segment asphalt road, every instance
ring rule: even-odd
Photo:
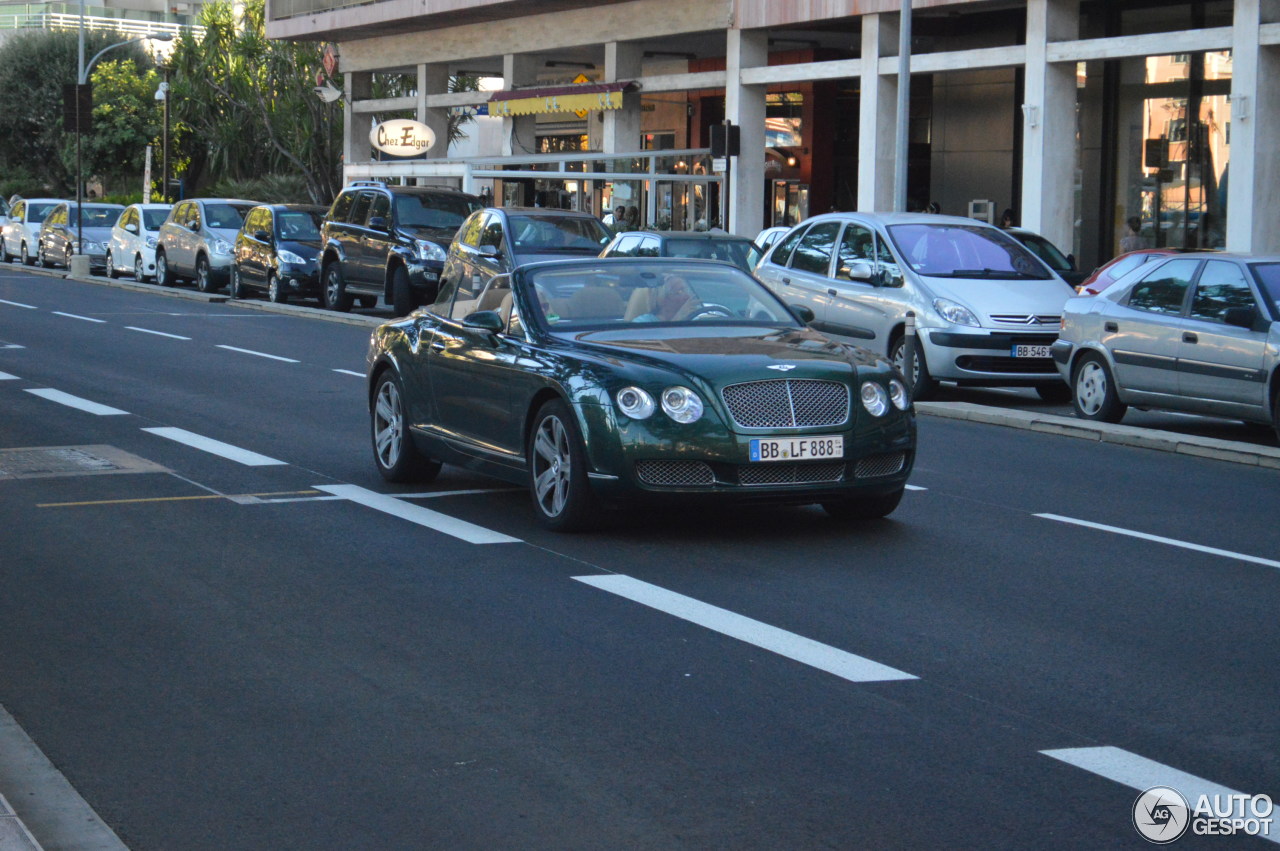
[[[923,416],[913,489],[889,520],[841,526],[815,508],[619,515],[594,535],[556,536],[535,526],[525,493],[449,468],[428,488],[385,486],[370,460],[361,370],[368,328],[77,283],[0,266],[0,456],[12,469],[71,464],[76,475],[0,478],[0,703],[129,849],[704,848],[1147,848],[1132,824],[1134,799],[1152,785],[1280,796],[1278,471]],[[40,802],[22,799],[22,777],[0,777],[0,788],[42,843]],[[1184,836],[1176,847],[1268,847],[1262,839]],[[75,454],[4,455],[20,447],[94,447]]]

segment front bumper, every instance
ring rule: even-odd
[[[1016,345],[1034,345],[1051,346],[1057,339],[1057,332],[1024,333],[976,329],[962,331],[922,328],[919,332],[930,374],[937,379],[979,386],[1030,386],[1046,383],[1055,383],[1061,380],[1052,357],[1044,358],[1013,357],[1013,350]]]
[[[290,295],[317,295],[320,291],[320,280],[317,260],[306,264],[279,264],[276,274],[278,279]]]

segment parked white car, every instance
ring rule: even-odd
[[[1066,402],[1071,396],[1050,354],[1064,305],[1075,291],[1029,250],[1000,229],[972,219],[921,214],[832,213],[810,218],[778,241],[755,269],[755,276],[787,302],[804,306],[813,311],[815,329],[885,354],[901,369],[905,363],[904,329],[907,312],[914,312],[919,346],[915,375],[915,398],[928,398],[939,380],[974,386],[1031,386],[1046,400]]]
[[[122,213],[113,227],[107,251],[106,263],[108,277],[116,278],[123,274],[131,274],[139,282],[151,280],[155,274],[155,251],[159,229],[167,218],[173,205],[157,203],[129,205]]]
[[[40,228],[45,218],[60,204],[69,203],[65,199],[43,198],[21,199],[14,203],[8,217],[0,230],[0,255],[6,263],[18,257],[24,265],[35,265],[38,253]]]

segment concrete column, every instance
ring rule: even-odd
[[[1023,130],[1022,225],[1041,234],[1060,247],[1074,245],[1076,146],[1076,66],[1074,62],[1049,64],[1046,59],[1048,43],[1076,39],[1079,35],[1079,0],[1028,0]]]
[[[368,72],[344,73],[344,86],[347,96],[344,101],[344,117],[345,135],[343,157],[344,165],[348,166],[359,163],[368,163],[372,157],[372,148],[368,138],[372,127],[372,115],[368,113],[354,113],[352,105],[354,101],[372,98],[372,74]]]
[[[507,117],[503,119],[503,133],[502,156],[519,158],[538,153],[536,134],[536,115]],[[539,67],[539,60],[537,56],[529,54],[506,54],[504,58],[504,89],[536,84]]]
[[[899,35],[898,15],[872,14],[862,17],[862,65],[860,85],[860,117],[858,151],[858,209],[864,211],[890,211],[893,207],[893,191],[895,155],[897,76],[881,76],[877,70],[880,57],[895,54]]]
[[[1280,214],[1280,194],[1276,189],[1280,174],[1280,88],[1274,84],[1280,77],[1280,48],[1259,44],[1259,26],[1280,20],[1280,3],[1275,0],[1235,0],[1231,116],[1231,145],[1228,189],[1226,247],[1228,251],[1250,253],[1274,253],[1280,250],[1280,232],[1274,226]]]
[[[427,108],[426,99],[428,95],[448,93],[450,71],[445,63],[429,63],[417,65],[417,96],[416,119],[431,129],[435,135],[436,143],[427,153],[427,158],[446,158],[448,154],[448,108]]]
[[[640,92],[624,92],[622,109],[603,111],[603,123],[602,150],[607,153],[634,152],[642,149],[642,116]],[[616,42],[605,43],[605,82],[632,80],[642,76],[642,66],[643,50],[639,45]]]
[[[730,197],[730,217],[728,230],[735,234],[753,238],[764,226],[764,192],[766,86],[741,84],[741,69],[766,66],[768,62],[768,47],[767,32],[730,29],[727,36],[726,79],[726,117],[741,128],[741,155],[734,159],[729,189]]]

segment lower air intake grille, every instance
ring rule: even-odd
[[[855,472],[855,477],[860,479],[865,478],[873,478],[893,475],[901,471],[905,462],[905,453],[897,452],[871,456],[861,459],[856,463]]]
[[[795,464],[781,463],[745,465],[739,467],[739,483],[744,486],[838,482],[844,477],[845,466],[843,462],[811,464]]]
[[[709,486],[714,483],[714,476],[711,467],[703,461],[657,460],[636,461],[636,474],[644,484],[667,487],[686,487]]]

